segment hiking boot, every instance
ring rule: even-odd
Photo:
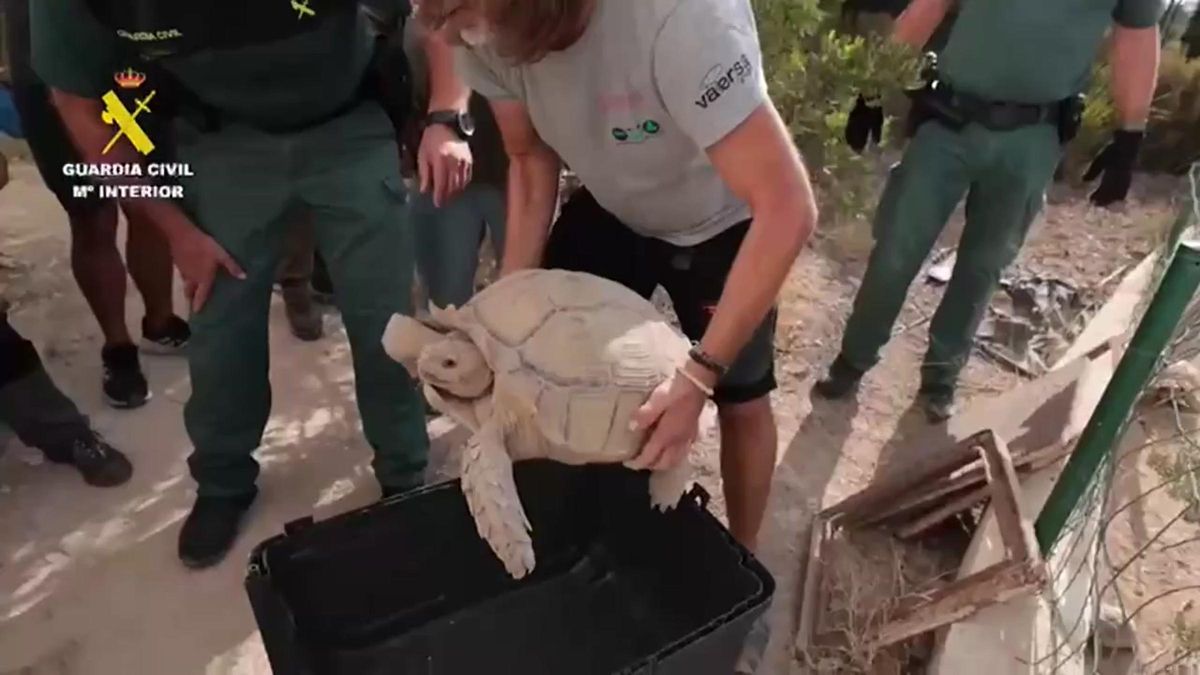
[[[955,397],[953,389],[945,387],[922,387],[918,395],[927,418],[930,423],[941,423],[954,415],[956,411]]]
[[[284,302],[286,315],[290,329],[294,336],[303,341],[314,341],[320,339],[323,334],[323,318],[318,308],[314,305],[312,292],[307,282],[287,283],[281,284],[281,291]]]
[[[186,321],[173,314],[168,320],[166,327],[162,330],[157,332],[149,330],[146,319],[142,319],[142,327],[143,337],[141,341],[141,349],[146,353],[154,355],[178,355],[182,353],[190,339],[190,326]]]
[[[823,399],[841,399],[857,391],[864,373],[848,363],[839,355],[831,365],[825,378],[821,379],[814,385],[814,389]]]
[[[102,359],[104,371],[102,389],[107,402],[114,408],[123,409],[137,408],[145,404],[150,398],[147,381],[140,367],[138,348],[130,343],[125,345],[105,346],[102,350]]]
[[[78,470],[87,484],[97,487],[113,487],[127,482],[133,473],[132,465],[126,456],[107,443],[104,439],[94,432],[73,440],[68,451],[62,455],[47,453],[47,459],[52,462],[72,465]]]
[[[178,556],[184,565],[193,569],[205,568],[217,564],[225,557],[237,536],[242,518],[256,497],[257,491],[245,495],[232,497],[220,497],[202,496],[197,498],[180,531],[178,542]]]

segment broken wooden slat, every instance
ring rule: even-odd
[[[895,535],[902,540],[910,540],[920,536],[941,523],[959,513],[969,509],[987,499],[990,493],[990,488],[986,484],[971,489],[950,501],[905,525],[897,527]]]
[[[879,513],[856,522],[856,526],[866,527],[907,522],[924,512],[936,506],[939,501],[960,494],[966,490],[986,484],[986,476],[984,468],[981,463],[964,465],[950,477],[937,481],[893,506],[884,509]]]
[[[991,430],[984,430],[958,443],[945,452],[932,452],[921,461],[912,463],[898,470],[886,478],[828,508],[820,514],[826,518],[841,517],[851,524],[873,515],[905,496],[911,491],[929,484],[978,459],[978,454],[974,447],[979,444],[978,436],[991,434]]]
[[[856,521],[855,525],[861,527],[884,525],[898,526],[897,522],[907,522],[935,504],[939,500],[974,487],[987,485],[987,475],[981,458],[980,461],[962,466],[948,477],[933,482],[929,487],[909,496],[893,506],[886,507],[876,514]],[[1019,475],[1038,471],[1057,462],[1070,454],[1073,445],[1060,445],[1028,453],[1012,456],[1011,460]]]
[[[1034,473],[1050,466],[1069,456],[1073,452],[1074,443],[1066,443],[1042,449],[1036,452],[1013,456],[1012,458],[1014,466],[1019,474]]]
[[[1005,442],[994,435],[980,447],[984,456],[992,498],[991,505],[996,518],[1002,540],[1009,559],[1017,561],[1036,560],[1040,558],[1039,551],[1031,524],[1024,515],[1021,506],[1020,484]]]
[[[967,618],[987,607],[1006,602],[1011,599],[1035,591],[1044,583],[1045,573],[1043,563],[1026,560],[998,563],[976,574],[959,580],[920,599],[905,604],[888,623],[878,629],[868,640],[871,649],[877,649]]]
[[[812,644],[817,614],[824,604],[818,601],[823,583],[823,558],[824,546],[830,533],[829,522],[817,514],[812,521],[808,558],[801,596],[801,603],[794,649],[796,655],[803,661]]]

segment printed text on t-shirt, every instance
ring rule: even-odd
[[[752,65],[744,52],[731,66],[727,67],[722,64],[714,65],[706,74],[700,83],[700,96],[696,99],[695,104],[702,109],[707,109],[710,104],[714,103],[728,90],[735,84],[744,83],[749,77],[752,70]]]

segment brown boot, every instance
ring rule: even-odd
[[[297,283],[284,282],[281,286],[285,309],[290,328],[294,336],[303,341],[314,341],[320,339],[323,334],[323,318],[321,313],[314,303],[311,290],[307,282]]]

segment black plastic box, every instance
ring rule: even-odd
[[[771,575],[707,512],[707,494],[695,487],[678,509],[662,514],[649,507],[646,475],[614,466],[571,467],[549,461],[526,461],[514,467],[518,488],[533,529],[537,565],[533,573],[520,581],[511,579],[475,530],[457,481],[439,484],[317,523],[308,518],[287,525],[285,533],[262,542],[252,554],[245,586],[274,671],[279,675],[358,675],[627,674],[730,675],[752,622],[766,610],[775,587]]]

